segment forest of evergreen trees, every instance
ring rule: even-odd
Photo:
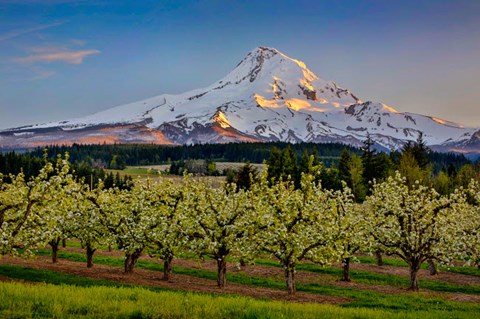
[[[340,189],[343,180],[362,198],[368,193],[369,183],[374,179],[382,179],[398,169],[406,176],[413,175],[424,180],[428,178],[430,183],[443,184],[438,188],[450,189],[478,173],[480,165],[472,163],[461,154],[431,152],[420,137],[418,141],[408,144],[401,150],[388,154],[375,151],[373,141],[368,137],[361,148],[349,147],[342,144],[323,144],[305,143],[291,144],[279,142],[271,143],[240,143],[173,146],[147,145],[91,145],[51,146],[44,149],[39,148],[23,154],[12,152],[0,154],[0,172],[5,175],[23,172],[27,178],[36,175],[43,165],[45,153],[49,161],[54,161],[58,155],[69,154],[71,163],[77,177],[84,179],[85,183],[96,183],[101,179],[107,187],[118,186],[125,189],[131,184],[128,177],[121,178],[119,174],[106,173],[104,169],[122,169],[128,166],[164,164],[169,163],[173,174],[182,174],[185,168],[189,171],[193,171],[188,164],[197,159],[205,159],[205,172],[201,175],[227,175],[229,181],[234,181],[249,184],[238,176],[248,177],[253,168],[249,165],[238,172],[218,172],[215,168],[215,161],[263,163],[267,161],[269,178],[284,179],[289,176],[298,183],[302,172],[308,171],[309,159],[313,154],[314,164],[322,162],[322,169],[320,176],[323,186],[332,189]],[[447,187],[445,179],[453,181]],[[417,166],[419,171],[412,172]]]
[[[96,187],[99,181],[102,180],[106,188],[118,187],[121,189],[129,189],[132,184],[132,178],[128,176],[121,177],[120,174],[107,173],[103,168],[93,166],[86,162],[73,161],[70,157],[72,164],[71,168],[76,177],[92,187]],[[18,154],[12,151],[4,154],[0,153],[0,173],[5,176],[4,180],[9,181],[9,174],[18,175],[21,171],[25,176],[26,180],[38,175],[40,170],[45,165],[45,158],[26,153],[24,154]],[[53,163],[56,159],[56,156],[50,156],[47,160]]]
[[[372,140],[368,137],[361,148],[354,152],[344,147],[338,160],[329,167],[322,165],[315,148],[311,154],[305,148],[300,160],[289,144],[283,151],[273,146],[268,161],[268,179],[272,181],[289,179],[294,181],[296,187],[300,187],[301,173],[311,173],[313,168],[320,167],[318,178],[324,188],[336,190],[341,190],[344,182],[351,190],[356,200],[362,202],[370,193],[373,181],[381,182],[398,170],[410,186],[417,183],[435,188],[441,194],[449,194],[456,188],[467,187],[471,179],[480,180],[480,161],[474,164],[467,160],[461,155],[436,153],[431,151],[420,136],[416,142],[408,143],[399,151],[388,154],[376,151]],[[240,183],[245,183],[244,179],[250,174],[255,179],[256,173],[251,166],[246,165],[242,170],[248,170],[248,174],[241,171],[237,174],[235,182]]]
[[[155,145],[148,144],[134,145],[81,145],[75,144],[71,146],[47,146],[48,158],[54,158],[59,154],[64,154],[68,152],[73,163],[86,163],[93,167],[98,167],[114,169],[122,169],[126,166],[153,165],[171,163],[175,161],[194,159],[202,159],[214,161],[261,163],[269,159],[273,147],[282,150],[289,146],[299,161],[305,151],[311,154],[316,153],[319,159],[328,167],[339,162],[340,155],[345,148],[352,154],[361,154],[361,149],[337,143],[318,144],[314,143],[304,143],[292,144],[281,142],[270,142],[268,143],[240,143],[218,144],[206,144],[175,146]],[[429,152],[429,159],[433,164],[433,169],[436,173],[444,166],[455,165],[459,167],[470,162],[461,154]],[[44,151],[43,147],[27,153],[31,156],[43,159]],[[393,156],[398,156],[399,152],[394,152]]]
[[[73,162],[86,162],[93,166],[116,169],[121,169],[126,166],[152,165],[170,163],[174,161],[193,159],[209,159],[214,161],[237,162],[244,162],[261,163],[269,158],[271,148],[276,147],[280,149],[286,148],[289,144],[281,142],[272,142],[270,143],[240,143],[218,144],[206,144],[175,146],[155,145],[148,144],[134,145],[93,145],[51,146],[47,147],[49,157],[54,157],[58,154],[69,153]],[[299,158],[306,148],[310,153],[316,147],[320,158],[327,166],[336,161],[345,145],[341,144],[326,144],[301,143],[290,145]],[[39,148],[27,154],[37,157],[43,157],[44,149]],[[353,152],[360,151],[352,147],[347,147]]]

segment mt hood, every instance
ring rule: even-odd
[[[465,128],[458,124],[429,116],[400,112],[382,103],[364,102],[352,93],[333,82],[320,79],[300,61],[291,58],[273,48],[259,47],[252,51],[224,78],[206,88],[198,89],[177,95],[161,95],[141,101],[119,106],[78,119],[27,126],[0,131],[0,148],[20,148],[41,146],[51,144],[136,143],[179,144],[280,141],[291,142],[336,142],[359,146],[369,133],[377,146],[388,150],[401,148],[407,141],[416,140],[421,132],[426,143],[435,150],[480,153],[480,128]]]

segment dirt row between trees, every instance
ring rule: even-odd
[[[467,275],[443,271],[439,271],[437,275],[431,276],[428,270],[420,269],[418,275],[419,279],[437,280],[465,286],[472,285],[476,285],[480,286],[480,276]],[[379,266],[373,264],[351,263],[351,270],[358,270],[382,274],[402,276],[409,279],[409,272],[408,267],[399,267],[383,265]],[[242,267],[242,271],[251,276],[275,277],[277,279],[283,280],[283,271],[279,268],[258,265]],[[215,261],[206,261],[187,259],[173,259],[173,266],[177,266],[189,268],[194,268],[212,271],[217,271]],[[338,281],[339,278],[329,275],[298,271],[295,278],[304,277],[305,282],[310,282],[308,278],[315,278],[316,283],[320,277],[325,283],[333,281]],[[124,257],[123,252],[116,250],[109,251],[105,250],[98,250],[94,255],[122,258]],[[80,248],[74,248],[69,247],[61,249],[70,252],[85,254],[85,250]],[[235,263],[228,263],[228,272],[239,272]],[[157,262],[161,262],[161,260],[153,258],[144,255],[139,259]],[[340,269],[341,265],[335,265]],[[398,293],[398,291],[392,291],[392,293]],[[355,280],[354,275],[351,280]],[[397,289],[403,290],[401,287]]]
[[[121,268],[102,265],[96,265],[92,268],[88,268],[82,263],[59,259],[59,263],[53,264],[49,257],[41,256],[34,260],[26,260],[9,257],[4,257],[0,259],[0,263],[17,265],[29,267],[37,269],[46,269],[89,278],[107,280],[125,284],[130,284],[179,290],[203,293],[226,294],[231,294],[247,296],[256,298],[307,303],[320,303],[337,304],[349,302],[350,300],[346,298],[298,292],[292,296],[288,295],[286,291],[282,291],[274,289],[254,287],[233,283],[227,283],[227,287],[221,289],[216,286],[216,281],[184,275],[176,274],[172,274],[168,282],[162,280],[162,272],[136,268],[132,274],[125,274]]]
[[[286,291],[274,289],[257,287],[228,282],[226,288],[221,289],[216,286],[216,281],[173,273],[168,283],[162,280],[163,272],[136,268],[133,274],[124,274],[122,268],[96,264],[92,269],[86,268],[85,263],[74,262],[62,259],[56,264],[52,264],[50,257],[41,256],[33,260],[26,260],[8,257],[0,258],[0,263],[20,265],[40,269],[47,269],[90,278],[108,280],[120,283],[132,284],[205,293],[218,293],[235,294],[259,298],[266,298],[274,300],[338,304],[352,301],[346,298],[298,292],[293,296],[288,295]],[[356,283],[353,275],[352,282],[342,282],[335,276],[302,271],[298,271],[295,276],[297,284],[308,283],[315,283],[390,294],[409,294],[405,287]],[[282,268],[257,265],[253,266],[246,266],[239,268],[235,263],[228,263],[227,267],[229,273],[241,273],[251,277],[269,278],[284,281],[284,274]],[[445,281],[461,285],[480,285],[480,278],[476,276],[471,276],[446,272],[442,272],[435,276],[430,276],[427,270],[422,270],[418,276],[422,279],[427,279]],[[370,264],[352,264],[351,270],[361,270],[385,274],[391,274],[408,277],[408,268],[404,267],[384,266],[378,266]],[[211,260],[203,261],[188,259],[175,259],[172,265],[187,268],[206,270],[216,272],[216,262]],[[432,292],[421,288],[421,294],[437,296],[451,300],[466,302],[475,302],[480,303],[480,296],[457,293]],[[98,251],[96,255],[115,257],[124,257],[120,251]],[[66,251],[84,253],[83,249],[75,248],[62,248]],[[159,262],[159,260],[143,255],[140,259]]]

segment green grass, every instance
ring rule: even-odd
[[[146,176],[154,177],[159,175],[159,174],[158,170],[150,169],[143,167],[135,167],[129,166],[122,170],[107,169],[106,172],[109,173],[113,173],[114,175],[118,173],[121,176],[130,175],[128,176],[136,177],[140,176],[141,177],[148,177]]]
[[[411,310],[420,311],[423,309],[457,311],[471,311],[480,313],[480,305],[452,302],[446,300],[436,295],[421,293],[387,294],[371,291],[360,290],[343,287],[339,287],[334,285],[311,283],[297,284],[297,290],[305,292],[326,295],[349,298],[352,302],[342,306],[346,307],[378,308],[392,310],[399,310],[406,311]],[[266,278],[252,277],[242,273],[227,273],[228,281],[236,283],[258,287],[266,287],[285,291],[285,284],[283,280],[279,280],[275,278]],[[216,278],[216,272],[207,270],[179,267],[173,266],[174,273],[215,280]],[[95,263],[118,267],[123,267],[123,258],[110,257],[100,255],[95,257]],[[478,287],[467,287],[444,283],[438,283],[432,290],[449,292],[453,289],[465,289],[467,292],[476,294],[477,290],[470,291],[467,289],[478,289]],[[301,264],[298,269],[306,271],[319,272],[339,275],[338,269],[328,268],[322,268],[312,264]],[[136,267],[157,271],[163,271],[163,267],[161,263],[143,260],[139,260]],[[74,261],[85,262],[85,257],[83,254],[60,251],[58,257]],[[364,273],[372,278],[363,279],[365,283],[380,282],[391,279],[386,279],[382,276],[391,276],[365,272]],[[279,264],[274,261],[264,261],[263,263],[268,266],[274,266]],[[49,251],[43,250],[39,253],[48,255]],[[356,277],[354,281],[359,281]]]
[[[469,275],[476,276],[480,276],[480,268],[466,267],[462,267],[456,266],[454,267],[439,267],[441,271],[447,271],[455,273]]]
[[[356,270],[351,270],[350,273],[352,280],[359,283],[379,285],[386,285],[400,287],[408,287],[409,283],[409,278],[402,276],[387,274],[382,274],[371,272]],[[422,288],[442,292],[456,292],[470,294],[480,295],[480,286],[461,285],[440,281],[424,279],[419,280],[419,286]],[[341,278],[342,274],[342,269],[331,267],[323,267],[313,264],[298,264],[297,270],[312,272],[322,274],[331,275],[337,278]],[[256,260],[256,264],[260,265],[280,267],[281,266],[277,262],[270,260]]]
[[[463,274],[467,275],[480,276],[480,268],[458,266],[450,267],[439,265],[437,268],[441,271],[446,271],[454,273]],[[387,258],[383,257],[384,265],[390,266],[401,267],[408,267],[407,263],[400,259],[388,257]],[[376,260],[374,257],[364,256],[359,256],[355,257],[362,263],[369,264],[376,264]],[[428,265],[426,263],[422,264],[422,269],[428,269]]]
[[[408,277],[356,270],[351,270],[351,277],[355,282],[367,284],[382,285],[386,285],[398,287],[408,287],[409,281]],[[461,285],[434,280],[422,279],[419,282],[420,287],[426,289],[434,291],[471,294],[480,295],[480,286],[466,285]],[[340,278],[342,273],[342,269],[331,267],[323,267],[313,264],[298,264],[297,270],[329,275]],[[216,273],[211,271],[173,266],[173,271],[176,273],[214,280],[216,279]],[[252,278],[246,275],[229,273],[228,280],[239,283],[260,286],[267,283],[264,278]],[[116,267],[123,267],[123,258],[102,256],[101,254],[94,257],[94,262],[99,264]],[[58,256],[67,260],[86,263],[86,258],[85,254],[67,252],[63,251],[59,251]],[[161,263],[143,260],[139,260],[136,267],[156,271],[163,271],[163,266]],[[277,261],[261,259],[262,260],[256,260],[256,264],[265,266],[280,267]],[[37,254],[46,256],[50,255],[50,251],[46,250],[39,250]]]
[[[355,308],[343,308],[331,305],[286,303],[282,302],[258,300],[246,297],[234,296],[217,296],[179,292],[153,292],[142,288],[84,287],[41,285],[25,285],[18,283],[0,283],[0,317],[5,318],[301,318],[305,319],[314,318],[422,318],[430,319],[437,318],[475,318],[475,314],[464,311],[438,311],[425,309],[417,312],[405,311],[392,311],[381,309]]]
[[[384,265],[388,266],[403,267],[408,267],[407,263],[400,259],[390,257],[386,257],[382,256],[382,260],[384,264]],[[365,256],[356,256],[360,263],[367,264],[376,264],[377,262],[376,258],[375,257]],[[422,268],[427,269],[426,265],[422,265]]]
[[[34,282],[40,282],[58,285],[71,285],[84,287],[97,286],[114,286],[112,287],[128,286],[127,284],[121,284],[106,280],[88,278],[80,276],[67,274],[60,272],[42,269],[37,269],[26,267],[4,264],[0,264],[0,275],[10,278],[20,280]]]

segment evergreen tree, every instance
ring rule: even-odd
[[[377,153],[373,147],[374,143],[369,134],[367,134],[367,138],[363,144],[361,156],[363,168],[363,174],[362,174],[364,186],[368,193],[370,193],[371,183],[375,180],[379,181],[387,178],[392,173],[393,163],[399,155],[397,152],[393,152],[389,155],[382,153]]]
[[[300,184],[302,173],[304,174],[311,173],[312,167],[311,160],[307,150],[305,148],[297,168],[297,172],[295,178],[295,184],[297,188],[301,185]]]
[[[375,179],[376,175],[377,177],[375,158],[375,151],[373,148],[374,143],[369,134],[367,134],[367,139],[363,142],[361,157],[363,165],[363,179],[367,184]]]
[[[310,157],[307,150],[305,148],[298,166],[298,171],[300,174],[298,175],[301,175],[301,173],[307,173],[311,170],[310,163]]]
[[[430,164],[429,155],[431,151],[426,145],[426,144],[423,138],[423,134],[421,131],[416,141],[412,146],[412,153],[421,169],[427,169],[427,166]]]
[[[117,187],[121,188],[122,184],[122,181],[119,173],[117,172],[115,176],[115,180],[114,185]]]
[[[350,153],[347,148],[344,148],[340,156],[340,159],[338,165],[338,176],[340,180],[346,182],[351,189],[352,185],[351,173],[350,171],[351,157]]]
[[[247,160],[246,164],[239,169],[236,176],[236,184],[238,189],[249,190],[253,184],[257,182],[258,180],[258,172],[256,168],[248,161]]]
[[[392,175],[394,170],[393,169],[393,163],[390,156],[385,153],[379,153],[375,155],[374,160],[374,164],[376,168],[376,170],[375,179],[381,181],[385,180],[387,177]]]
[[[109,172],[106,176],[104,183],[105,188],[113,188],[114,186],[114,178],[113,173]]]
[[[340,180],[338,176],[339,173],[337,168],[334,166],[327,168],[322,165],[322,167],[320,171],[320,182],[322,187],[326,189],[333,190],[341,190],[342,186]]]
[[[281,163],[282,161],[282,174],[281,174],[284,181],[290,179],[295,179],[295,178],[297,174],[297,159],[295,154],[292,148],[291,148],[289,144],[282,152]]]
[[[457,174],[457,170],[455,166],[454,167],[453,163],[449,163],[448,167],[447,168],[447,173],[449,178],[454,179],[455,179]]]
[[[267,172],[267,174],[269,182],[272,182],[273,180],[278,181],[281,179],[282,173],[283,172],[282,167],[282,154],[278,148],[276,147],[272,147],[270,154],[270,156],[267,162],[268,167]]]

